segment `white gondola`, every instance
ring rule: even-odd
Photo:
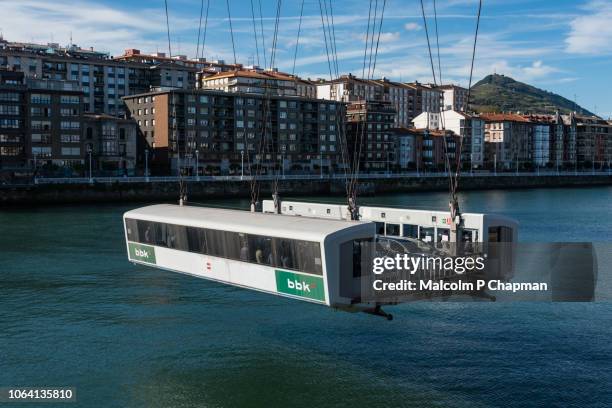
[[[405,240],[415,240],[439,246],[450,241],[451,212],[443,211],[407,209],[388,207],[377,207],[359,206],[359,220],[375,222],[376,228],[376,236],[398,241]],[[518,240],[518,222],[508,217],[492,214],[465,213],[461,215],[462,224],[458,238],[465,248],[471,243],[478,244],[479,250],[488,256],[488,270],[499,277],[508,278],[513,275],[516,258],[516,244]],[[350,213],[347,205],[288,201],[281,201],[279,207],[279,214],[331,220],[350,220]],[[262,211],[268,213],[276,213],[273,200],[263,200]]]
[[[338,308],[348,308],[359,300],[348,296],[341,296],[341,283],[353,278],[352,264],[354,242],[371,241],[375,235],[375,223],[371,222],[311,219],[236,210],[170,205],[154,205],[129,211],[124,214],[125,236],[129,258],[132,262],[196,276],[233,285]],[[343,262],[342,257],[349,257],[351,262]]]
[[[439,211],[408,209],[388,207],[379,207],[359,206],[359,220],[376,222],[376,235],[400,238],[409,238],[418,239],[425,242],[445,242],[450,240],[450,211]],[[462,234],[459,240],[463,242],[504,243],[518,242],[518,222],[508,217],[492,214],[462,213]],[[351,218],[347,205],[288,201],[282,201],[280,207],[280,214],[334,220],[347,220]],[[276,213],[273,200],[264,200],[262,207],[264,213]]]

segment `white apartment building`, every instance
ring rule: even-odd
[[[443,92],[443,110],[454,110],[459,112],[463,112],[467,110],[468,89],[455,85],[443,85],[436,88]]]
[[[484,134],[485,128],[483,120],[477,116],[464,113],[453,110],[447,110],[442,112],[424,112],[417,116],[412,122],[417,129],[439,130],[443,129],[452,131],[457,136],[463,137],[463,154],[462,159],[463,163],[470,163],[472,168],[482,167],[484,163]]]
[[[205,89],[236,93],[248,93],[263,94],[267,91],[268,95],[285,96],[297,96],[297,79],[277,72],[272,72],[248,70],[238,70],[234,71],[222,72],[209,76],[199,78],[199,85],[200,89]]]
[[[351,74],[343,75],[332,81],[322,81],[317,84],[317,98],[321,99],[338,101],[346,103],[367,100],[368,101],[383,101],[383,86],[376,81],[357,78]]]

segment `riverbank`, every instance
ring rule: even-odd
[[[96,180],[92,183],[44,183],[14,186],[0,186],[0,206],[9,206],[78,203],[120,202],[156,201],[173,200],[178,197],[179,185],[176,181],[142,181]],[[601,174],[591,175],[528,175],[500,174],[495,176],[487,175],[465,175],[460,182],[460,190],[477,190],[601,186],[612,185],[612,175]],[[448,191],[448,178],[444,176],[406,177],[388,177],[382,176],[378,178],[368,178],[360,181],[359,188],[362,195],[424,191]],[[187,181],[189,199],[230,198],[244,198],[250,196],[250,181],[246,180],[233,179],[225,180]],[[345,195],[344,179],[307,179],[284,179],[279,181],[280,194],[290,196],[319,195]],[[263,197],[271,195],[271,181],[261,181],[259,194]]]

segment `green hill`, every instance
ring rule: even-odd
[[[554,113],[557,109],[562,113],[568,113],[572,111],[587,115],[593,115],[592,113],[571,101],[561,96],[515,80],[509,77],[498,74],[493,74],[485,77],[474,85],[471,92],[471,107],[479,112],[514,112],[519,111],[523,113]]]

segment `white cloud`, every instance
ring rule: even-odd
[[[524,75],[530,78],[539,78],[547,76],[552,73],[558,72],[557,68],[543,64],[541,60],[538,60],[533,62],[531,66],[529,66],[522,68]]]
[[[421,29],[421,26],[417,23],[412,22],[410,23],[406,23],[404,26],[405,30],[410,31],[417,31]]]
[[[10,41],[29,41],[40,43],[56,42],[62,45],[68,44],[71,35],[76,44],[85,47],[90,47],[116,55],[122,54],[125,48],[138,48],[144,52],[167,51],[166,25],[165,16],[159,8],[141,9],[137,13],[130,9],[128,4],[121,6],[111,6],[88,0],[0,0],[2,19],[1,24],[5,38]],[[171,10],[170,15],[172,49],[174,54],[182,54],[195,55],[196,45],[198,16],[191,15],[187,16]],[[231,48],[207,40],[205,56],[229,60],[233,59]],[[209,22],[209,33],[216,26],[224,24],[220,22]]]
[[[400,33],[398,32],[384,32],[386,33],[381,33],[380,38],[380,42],[383,43],[391,42],[396,41],[400,39]]]
[[[612,53],[612,4],[608,1],[601,1],[597,0],[589,3],[586,8],[588,14],[574,18],[570,23],[571,30],[565,40],[566,46],[566,51],[570,53],[583,54],[603,55]]]

